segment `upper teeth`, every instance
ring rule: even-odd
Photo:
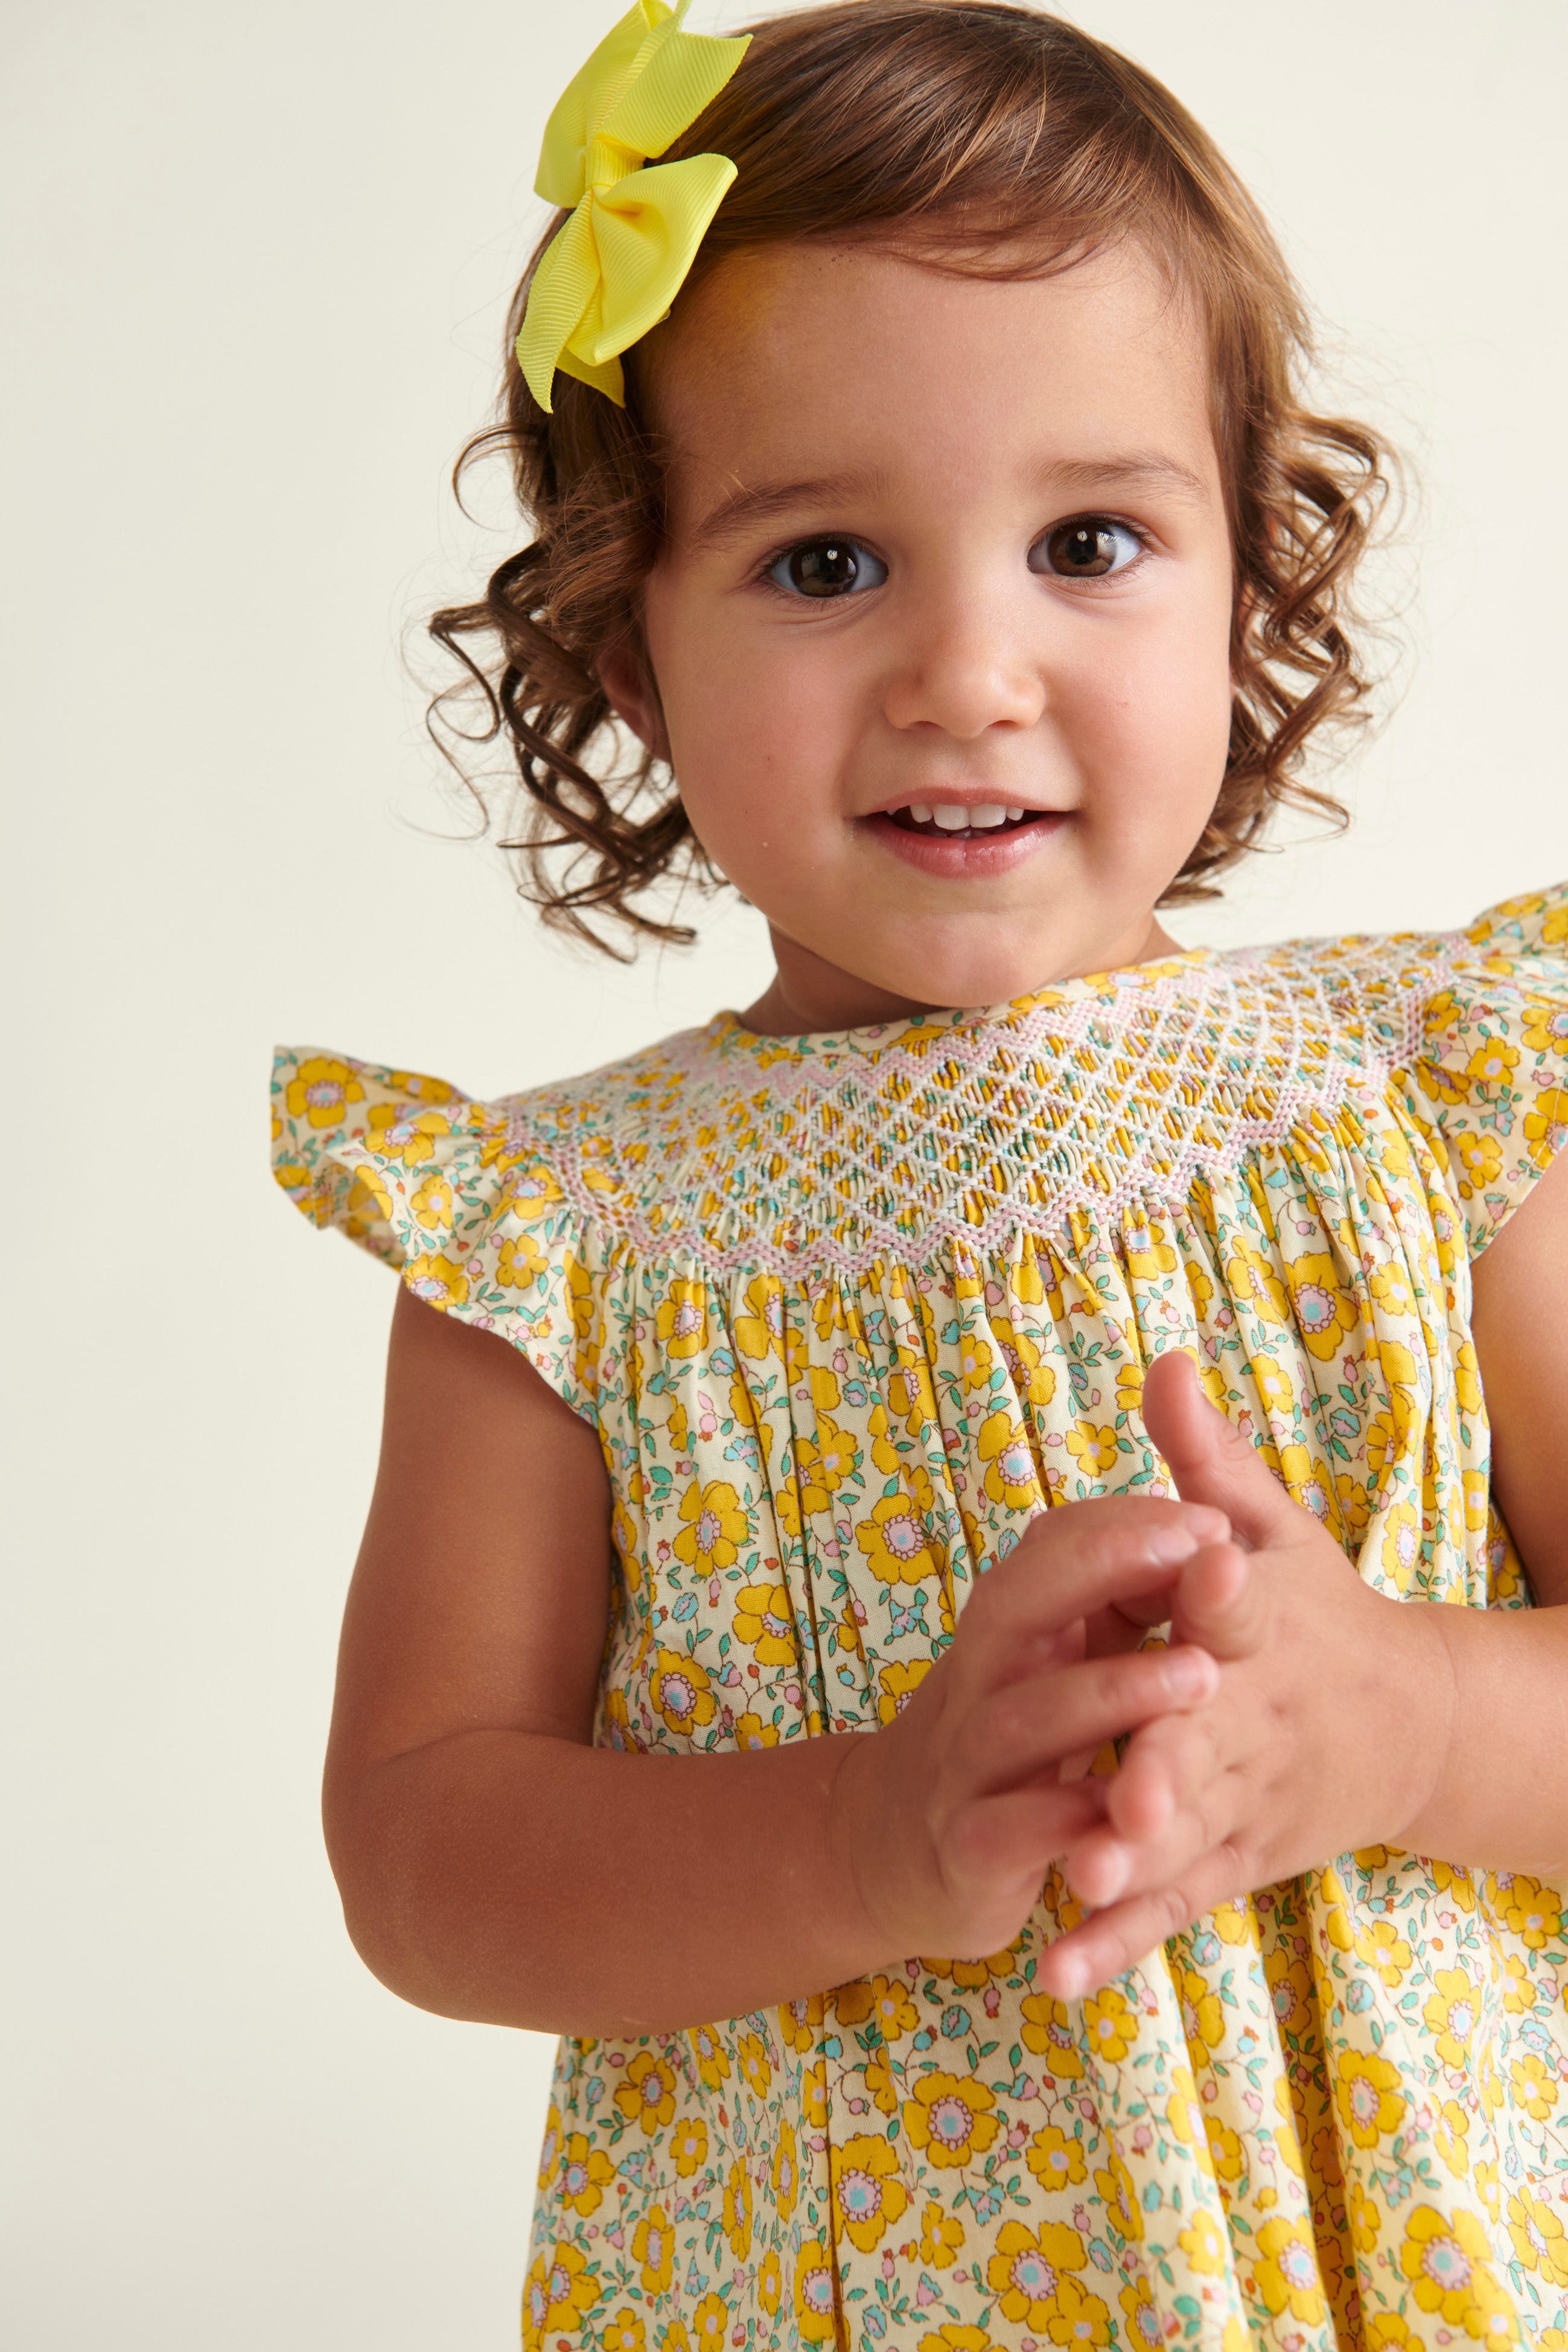
[[[1026,813],[1022,807],[1000,804],[912,803],[909,804],[910,817],[918,824],[933,824],[940,829],[950,832],[966,829],[994,829],[1007,822],[1020,822]]]

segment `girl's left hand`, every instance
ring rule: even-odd
[[[1107,1819],[1079,1840],[1063,1864],[1069,1887],[1094,1913],[1041,1956],[1038,1983],[1058,1998],[1075,1997],[1109,1982],[1218,1903],[1373,1843],[1397,1845],[1426,1806],[1442,1774],[1455,1705],[1455,1679],[1448,1649],[1426,1606],[1392,1601],[1368,1588],[1320,1521],[1292,1501],[1251,1444],[1203,1395],[1191,1357],[1172,1350],[1151,1364],[1144,1389],[1144,1421],[1186,1502],[1212,1504],[1228,1515],[1237,1539],[1202,1552],[1183,1570],[1172,1619],[1172,1641],[1202,1645],[1221,1664],[1220,1690],[1206,1705],[1151,1722],[1134,1734],[1107,1790]]]

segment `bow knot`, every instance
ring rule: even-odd
[[[516,350],[523,374],[541,406],[548,413],[556,367],[625,404],[620,354],[667,314],[709,224],[736,174],[733,163],[718,154],[697,155],[668,165],[648,164],[688,128],[731,77],[749,41],[685,34],[680,27],[690,1],[637,0],[569,84],[546,124],[536,191],[572,214],[537,266]]]

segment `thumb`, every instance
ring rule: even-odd
[[[1214,1507],[1226,1514],[1237,1542],[1255,1549],[1290,1539],[1298,1508],[1250,1443],[1203,1393],[1194,1360],[1184,1349],[1166,1349],[1149,1364],[1142,1391],[1142,1415],[1147,1432],[1170,1468],[1182,1500]]]

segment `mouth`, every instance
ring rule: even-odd
[[[968,803],[914,801],[881,813],[889,823],[903,832],[936,841],[959,842],[973,840],[997,841],[1045,819],[1052,814],[1004,803]]]

